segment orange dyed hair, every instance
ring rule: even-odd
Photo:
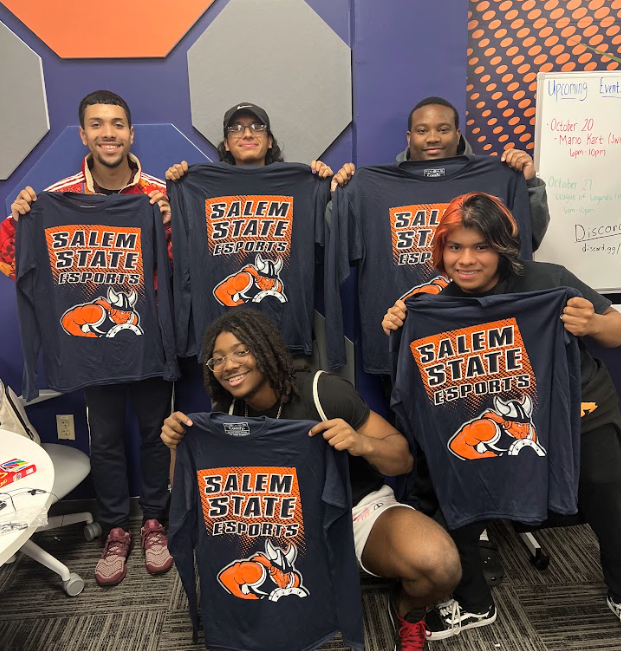
[[[446,274],[443,259],[447,239],[453,231],[461,227],[477,229],[482,233],[489,244],[500,256],[501,272],[509,272],[520,273],[522,266],[519,261],[520,241],[517,224],[512,214],[499,198],[482,192],[473,192],[458,196],[452,200],[446,209],[435,232],[432,248],[432,264],[441,274]]]

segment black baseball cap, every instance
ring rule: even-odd
[[[262,123],[267,125],[269,131],[270,127],[270,123],[269,118],[265,110],[258,106],[249,102],[244,102],[232,107],[224,114],[223,127],[225,131],[233,118],[237,113],[242,111],[251,113],[255,115],[260,119]]]

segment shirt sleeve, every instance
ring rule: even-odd
[[[13,280],[15,280],[15,222],[10,215],[0,223],[0,271]]]
[[[174,323],[178,356],[184,357],[190,355],[191,301],[191,294],[189,260],[189,244],[187,232],[187,210],[180,181],[175,182],[167,181],[167,190],[171,206],[171,234],[172,238],[171,247],[173,266]]]
[[[531,260],[533,251],[532,234],[532,218],[529,201],[529,195],[527,186],[523,174],[514,171],[515,181],[513,185],[513,191],[509,199],[509,203],[508,207],[511,211],[518,224],[521,243],[521,249],[520,258],[527,260]]]
[[[332,196],[332,215],[330,227],[327,228],[326,257],[324,275],[324,292],[326,324],[326,343],[329,367],[335,369],[343,366],[347,363],[344,333],[341,297],[341,287],[350,275],[350,265],[359,261],[363,254],[362,240],[354,212],[351,206],[349,195],[351,188],[345,189],[338,187]]]
[[[165,234],[167,249],[169,260],[172,266],[172,230],[171,223],[169,222],[164,225]]]
[[[561,274],[561,286],[571,287],[578,290],[583,297],[592,303],[597,314],[603,314],[612,304],[612,302],[604,297],[578,278],[570,271],[563,267]]]
[[[165,228],[163,224],[159,207],[155,204],[152,208],[153,217],[156,270],[158,280],[157,293],[157,305],[158,319],[165,360],[164,380],[173,381],[179,378],[179,373],[173,321],[173,303],[170,283],[171,279],[171,272]]]
[[[347,453],[334,450],[324,441],[324,453],[326,472],[322,500],[326,505],[323,525],[324,537],[330,558],[330,569],[334,590],[336,615],[339,627],[346,643],[352,648],[362,650],[364,646],[363,624],[359,574],[355,553],[351,513],[352,501]]]
[[[168,548],[175,561],[175,565],[188,599],[193,631],[193,642],[197,643],[199,626],[198,603],[195,573],[194,550],[197,544],[196,499],[196,481],[191,470],[191,465],[187,441],[184,441],[177,447],[174,480],[171,498],[168,539]]]
[[[316,196],[315,211],[315,244],[325,248],[326,238],[326,231],[328,222],[326,220],[326,213],[331,202],[330,197],[330,179],[318,179],[318,184]]]
[[[345,378],[329,373],[322,373],[319,379],[318,388],[319,398],[323,409],[328,419],[341,418],[355,430],[359,429],[366,421],[370,412],[370,408],[359,393]]]
[[[35,287],[37,279],[37,266],[35,256],[35,246],[33,240],[33,227],[41,220],[34,208],[27,216],[23,216],[18,222],[15,237],[15,273],[18,313],[24,361],[22,393],[27,400],[32,400],[40,394],[37,385],[37,366],[38,358],[41,347],[41,338],[35,308]]]
[[[550,216],[547,198],[546,183],[536,176],[526,182],[528,193],[531,218],[532,236],[532,247],[534,252],[538,249],[547,231],[550,220]]]

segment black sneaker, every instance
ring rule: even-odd
[[[396,599],[397,590],[394,590],[390,593],[388,602],[390,619],[394,628],[394,651],[423,651],[428,648],[427,641],[429,638],[429,631],[425,622],[424,615],[424,609],[407,613],[404,619],[398,613]]]
[[[433,640],[444,639],[458,634],[462,631],[491,624],[496,620],[497,615],[496,610],[493,604],[489,610],[483,613],[473,613],[465,611],[454,598],[437,605],[427,613],[425,619],[429,630],[428,639]]]
[[[607,595],[607,604],[610,609],[615,615],[621,621],[621,602],[617,602],[617,601],[613,599],[611,595]]]

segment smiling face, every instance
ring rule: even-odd
[[[266,410],[274,404],[277,399],[276,395],[258,366],[256,358],[252,352],[241,358],[235,356],[234,352],[248,350],[248,346],[241,341],[233,334],[229,332],[221,332],[215,340],[212,358],[226,357],[224,365],[214,372],[214,376],[221,386],[236,399],[240,399],[258,411]]]
[[[134,138],[134,130],[129,125],[125,111],[121,106],[105,104],[88,105],[84,114],[84,127],[80,127],[80,134],[83,144],[88,147],[93,156],[95,162],[108,168],[117,168],[126,161]]]
[[[411,130],[407,132],[407,137],[411,160],[433,160],[456,156],[461,133],[455,126],[455,115],[452,109],[443,105],[432,104],[421,107],[413,112],[411,118]]]
[[[480,229],[459,227],[452,231],[447,237],[443,255],[444,268],[448,276],[466,293],[483,293],[492,289],[499,281],[499,254],[490,246]]]
[[[236,165],[241,166],[264,166],[267,153],[272,146],[273,142],[267,131],[259,132],[253,132],[250,128],[245,128],[242,132],[227,133],[224,143],[226,151],[230,152],[235,160]],[[254,123],[261,123],[260,119],[252,113],[240,111],[231,120],[229,126],[237,124],[247,127]]]

